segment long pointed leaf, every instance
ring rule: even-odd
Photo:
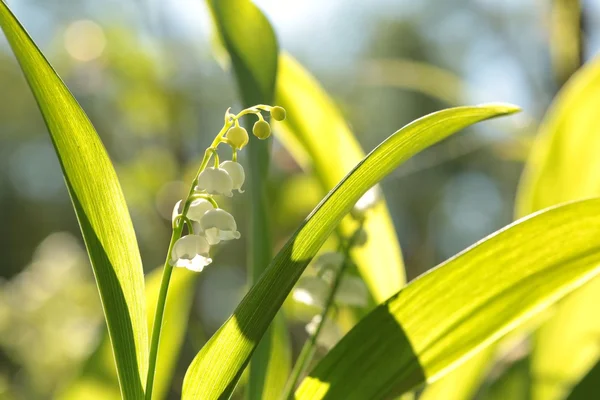
[[[350,211],[358,199],[371,187],[382,179],[408,158],[457,131],[479,121],[516,112],[517,107],[505,105],[484,105],[472,107],[462,107],[440,111],[417,120],[395,133],[375,149],[352,170],[321,202],[279,252],[259,280],[244,298],[233,314],[197,355],[184,378],[183,399],[213,399],[226,397],[230,394],[256,346],[278,310],[307,265],[344,216]]]
[[[545,117],[538,137],[534,145],[521,182],[517,204],[517,214],[522,215],[562,202],[600,195],[600,131],[598,127],[598,110],[600,106],[600,57],[597,57],[573,76],[560,92]],[[533,385],[532,392],[533,399],[550,400],[563,398],[573,384],[579,380],[600,357],[600,346],[597,338],[600,333],[600,318],[589,318],[597,313],[597,306],[600,302],[600,277],[567,298],[557,306],[555,315],[541,326],[535,337],[531,360]]]
[[[66,183],[81,229],[95,275],[111,340],[123,397],[127,399],[138,399],[143,397],[143,384],[148,362],[147,334],[142,265],[132,224],[116,174],[104,147],[89,120],[74,98],[4,2],[0,0],[0,24],[18,60],[43,115],[62,168]]]
[[[277,86],[277,103],[287,109],[287,119],[280,124],[283,141],[293,154],[297,154],[293,147],[299,147],[309,155],[310,161],[325,190],[330,190],[364,157],[364,153],[336,106],[312,76],[296,61],[289,54],[284,54],[280,58]],[[367,215],[363,227],[369,240],[364,245],[353,249],[351,255],[375,300],[381,302],[399,290],[405,282],[404,267],[396,233],[383,197]],[[348,236],[356,228],[351,219],[344,219],[341,225],[342,231]]]
[[[519,221],[497,232],[417,279],[361,320],[317,366],[303,382],[297,392],[297,399],[380,399],[405,392],[426,381],[432,382],[567,294],[600,273],[600,198],[555,207]]]

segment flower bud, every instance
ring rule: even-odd
[[[228,130],[226,134],[226,138],[228,139],[230,144],[234,147],[239,150],[243,148],[247,144],[249,140],[249,136],[245,128],[236,125]]]
[[[225,211],[217,208],[218,209],[207,210],[200,219],[200,226],[201,232],[205,235],[207,240],[210,245],[218,244],[222,240],[231,240],[240,238],[240,234],[237,230],[237,225],[232,215]]]
[[[320,278],[315,276],[306,276],[301,278],[293,289],[292,296],[295,301],[311,306],[322,308],[324,307],[330,288],[327,282]]]
[[[187,213],[187,217],[192,221],[196,221],[199,222],[202,216],[208,211],[214,209],[213,204],[209,201],[205,199],[197,199],[191,203]]]
[[[209,256],[209,251],[210,247],[205,237],[194,235],[186,235],[175,242],[172,249],[171,254],[170,265],[177,267],[184,267],[192,271],[201,272],[206,265],[210,264],[212,260]]]
[[[258,138],[262,140],[266,139],[270,136],[271,132],[271,130],[270,126],[267,122],[263,120],[259,120],[254,124],[253,129],[253,134]]]
[[[286,116],[286,111],[283,107],[277,106],[271,108],[270,112],[271,118],[277,121],[281,121],[285,120]]]
[[[232,196],[233,182],[227,171],[221,168],[207,167],[199,176],[197,185],[195,190],[201,191],[205,191],[210,194],[221,194],[230,197]]]
[[[225,161],[220,164],[219,168],[224,169],[230,176],[232,180],[233,184],[233,189],[241,193],[244,191],[241,188],[245,180],[245,173],[242,165],[236,162],[232,161]]]
[[[317,344],[325,348],[330,349],[334,347],[341,339],[343,335],[341,330],[337,324],[330,318],[327,318],[324,323],[317,338]],[[305,327],[306,332],[311,336],[315,334],[318,326],[321,324],[321,315],[315,315],[311,320]]]

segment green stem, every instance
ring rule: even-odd
[[[191,186],[182,211],[182,222],[176,226],[173,230],[165,262],[153,325],[149,358],[149,366],[146,384],[146,389],[145,400],[151,400],[153,388],[160,337],[169,284],[173,268],[170,264],[170,260],[173,247],[175,243],[181,236],[185,219],[191,203],[189,200],[194,194],[195,187],[197,183],[198,176],[207,166],[213,154],[216,154],[216,149],[226,132],[231,126],[233,122],[230,120],[225,122],[223,127],[205,153],[202,161],[195,178]]]
[[[321,331],[324,326],[330,310],[334,305],[334,300],[345,271],[351,263],[348,254],[362,228],[362,223],[345,245],[340,245],[339,251],[343,252],[344,256],[344,261],[334,276],[334,279],[323,309],[320,315],[320,320],[313,335],[311,335],[305,343],[294,366],[287,382],[282,396],[282,400],[294,399],[294,390],[300,378],[308,368],[317,350],[317,340]]]

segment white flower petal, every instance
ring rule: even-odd
[[[197,185],[195,189],[199,191],[205,191],[210,194],[218,194],[230,197],[234,194],[232,193],[233,187],[233,182],[227,171],[221,168],[207,167],[199,176]]]
[[[300,279],[293,290],[292,295],[293,299],[301,303],[312,306],[323,308],[325,304],[329,290],[329,286],[325,281],[318,277],[314,276],[305,276]]]
[[[200,225],[201,229],[211,244],[215,244],[222,240],[228,240],[237,239],[241,236],[237,229],[237,225],[232,215],[221,209],[213,209],[205,212],[200,220]]]
[[[317,339],[317,343],[321,346],[328,349],[333,348],[342,337],[342,334],[341,330],[335,322],[331,318],[327,318],[325,321],[323,326]],[[321,322],[321,315],[315,315],[309,323],[305,327],[306,332],[310,335],[314,335],[318,326]]]
[[[179,200],[175,205],[172,214],[172,223],[174,223],[176,218],[180,215],[182,211],[181,208],[182,200]]]
[[[380,189],[378,185],[375,185],[368,190],[356,203],[353,209],[353,213],[357,216],[361,217],[379,201],[380,197]]]
[[[237,189],[241,194],[244,191],[241,188],[245,180],[245,173],[242,165],[236,162],[232,161],[226,161],[220,164],[220,168],[226,170],[230,176],[232,180],[233,184],[233,189]]]
[[[215,245],[219,243],[220,241],[220,232],[218,228],[209,228],[203,231],[203,232],[207,240],[210,245]]]
[[[209,201],[205,199],[197,199],[192,202],[187,213],[187,216],[190,220],[199,222],[202,216],[208,211],[214,209],[213,204]]]
[[[343,254],[338,252],[329,251],[321,254],[314,260],[313,264],[314,268],[318,271],[325,269],[332,269],[336,271],[341,267],[345,259]]]
[[[335,302],[338,304],[357,307],[366,307],[368,304],[368,291],[366,286],[360,278],[353,276],[344,276],[340,283],[335,296]]]
[[[193,235],[186,235],[175,242],[171,254],[170,265],[177,267],[184,267],[194,271],[201,271],[204,267],[212,262],[211,258],[209,256],[210,247],[207,239],[201,236]]]

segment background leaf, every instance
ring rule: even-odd
[[[287,111],[287,119],[277,125],[278,131],[287,147],[302,160],[302,152],[306,152],[309,161],[326,191],[330,190],[364,157],[364,153],[341,114],[333,102],[316,81],[303,67],[288,54],[284,54],[280,57],[277,87],[277,104],[283,106]],[[404,267],[396,233],[384,198],[368,213],[364,224],[364,228],[369,239],[366,244],[352,250],[351,255],[375,300],[379,303],[398,291],[405,282]],[[344,236],[350,236],[356,228],[356,223],[350,218],[345,218],[340,227]]]
[[[222,0],[209,2],[213,18],[230,57],[244,108],[259,104],[272,104],[274,96],[278,54],[277,40],[270,24],[263,14],[250,0]],[[247,147],[249,162],[247,186],[250,198],[250,214],[251,231],[247,236],[250,243],[249,250],[249,273],[251,285],[259,278],[272,258],[272,241],[269,217],[270,204],[267,189],[270,156],[269,141],[262,141],[252,137]],[[281,311],[273,325],[265,334],[253,357],[250,367],[247,393],[249,399],[277,398],[282,391],[291,367],[291,354],[287,329]],[[253,124],[247,124],[247,128],[250,133]]]
[[[517,215],[524,215],[561,202],[600,195],[600,132],[598,128],[597,115],[600,104],[600,58],[596,58],[574,75],[559,93],[546,115],[528,161],[520,186],[517,202]],[[575,383],[593,366],[600,356],[600,318],[589,318],[597,312],[597,305],[600,301],[600,278],[595,280],[567,298],[556,307],[556,314],[541,326],[535,337],[532,358],[533,399],[549,400],[562,398]]]
[[[442,378],[427,386],[419,398],[419,400],[466,400],[473,399],[487,372],[489,365],[493,359],[495,352],[494,346],[490,346],[480,351],[471,358],[450,372]]]
[[[600,273],[600,200],[589,200],[554,208],[517,222],[501,230],[418,278],[368,315],[335,346],[302,383],[296,394],[298,399],[378,399],[405,392],[425,381],[433,381],[565,295]]]
[[[231,392],[260,339],[278,310],[307,265],[344,216],[350,211],[358,199],[371,187],[382,179],[408,158],[457,131],[479,121],[516,112],[517,107],[505,105],[484,105],[472,107],[462,107],[440,111],[414,121],[385,140],[364,159],[326,196],[283,247],[231,316],[197,355],[187,372],[184,380],[183,399],[192,399],[201,396],[206,399],[225,397]]]
[[[84,112],[4,2],[0,2],[0,24],[32,90],[47,126],[62,168],[66,183],[81,229],[97,282],[115,358],[123,398],[140,399],[144,392],[142,379],[146,374],[148,359],[148,346],[145,305],[143,287],[143,271],[134,231],[116,174],[102,143]]]

